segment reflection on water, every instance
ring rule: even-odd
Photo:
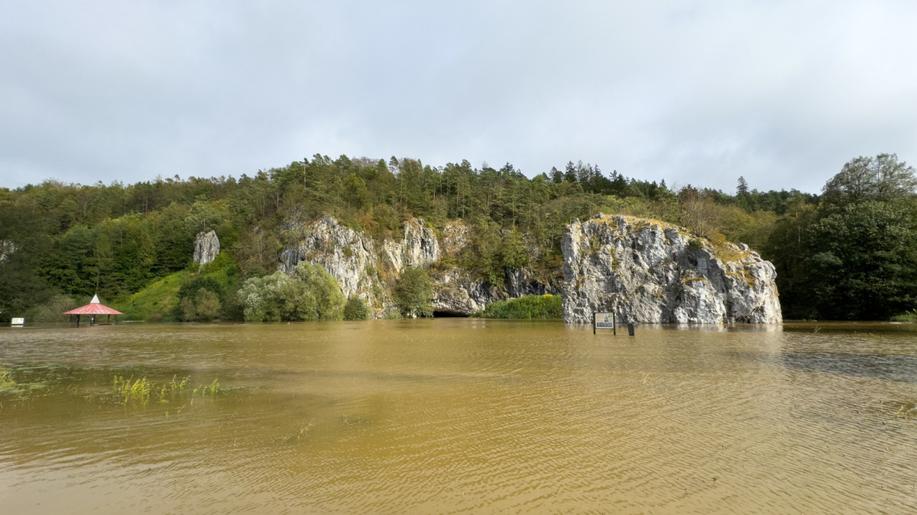
[[[912,326],[796,324],[779,329],[681,330],[641,327],[635,338],[546,323],[463,320],[432,320],[254,326],[133,326],[0,330],[0,505],[5,513],[242,512],[432,512],[451,511],[776,512],[914,511],[917,507],[917,409],[917,335]],[[113,377],[146,379],[151,386],[147,401],[126,401],[113,390]],[[189,378],[189,389],[159,393],[173,378]],[[217,380],[222,388],[212,395],[194,394],[191,389]]]

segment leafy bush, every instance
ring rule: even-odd
[[[340,320],[343,316],[345,300],[337,281],[321,267],[304,262],[299,264],[291,276],[279,271],[267,276],[251,278],[245,281],[238,293],[239,300],[242,305],[245,320],[256,322],[282,321],[325,320]]]
[[[406,268],[395,286],[394,297],[402,316],[407,318],[426,317],[432,316],[432,308],[433,290],[432,283],[426,270],[419,268]]]
[[[197,290],[193,296],[187,296],[180,301],[179,306],[182,321],[210,321],[219,318],[221,311],[221,305],[220,298],[217,293],[205,288],[202,288]]]
[[[350,297],[344,307],[343,316],[345,320],[364,320],[368,319],[370,315],[369,310],[365,302],[358,297]]]
[[[478,316],[486,318],[538,320],[554,320],[563,318],[562,300],[559,295],[544,294],[527,296],[492,303],[482,312]]]
[[[192,267],[182,284],[178,294],[178,303],[175,316],[182,321],[208,321],[218,319],[238,319],[242,317],[237,308],[236,293],[238,286],[238,268],[233,259],[226,253],[220,253],[214,261],[201,267]]]

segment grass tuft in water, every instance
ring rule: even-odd
[[[12,376],[12,372],[8,369],[4,368],[0,368],[0,393],[14,392],[18,392],[18,384]]]
[[[159,403],[167,403],[183,394],[190,382],[190,376],[185,377],[179,381],[176,376],[173,375],[171,381],[162,385],[159,389]]]
[[[37,393],[46,393],[50,383],[53,382],[53,374],[46,374],[43,378],[41,375],[31,374],[28,371],[21,368],[15,370],[4,367],[0,367],[0,395],[14,397],[21,401],[32,397]]]
[[[180,379],[176,376],[172,377],[170,381],[159,384],[153,382],[146,377],[136,378],[132,376],[128,378],[115,374],[113,381],[113,389],[121,404],[134,404],[147,405],[153,397],[161,404],[167,404],[173,401],[185,398],[190,393],[190,397],[215,397],[225,391],[217,377],[209,384],[202,384],[188,392],[191,381],[190,375]]]
[[[917,403],[913,402],[900,402],[899,407],[895,414],[897,417],[906,419],[911,420],[909,419],[917,418]]]
[[[115,392],[119,397],[122,404],[135,403],[144,405],[148,403],[153,389],[153,384],[146,377],[135,379],[132,377],[126,379],[119,375],[115,375],[113,382],[113,387]]]
[[[207,396],[213,397],[223,393],[223,389],[219,381],[216,377],[209,385],[201,385],[194,389],[193,395],[202,397]]]

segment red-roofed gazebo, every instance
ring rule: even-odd
[[[81,316],[86,315],[90,317],[90,325],[95,325],[95,317],[98,315],[107,315],[109,320],[111,315],[123,315],[123,313],[101,303],[96,293],[89,304],[71,310],[64,313],[65,315],[76,316],[76,323],[79,327]]]

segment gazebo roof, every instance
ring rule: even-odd
[[[63,313],[66,315],[123,315],[123,313],[107,306],[101,303],[97,295],[94,295],[90,303],[85,305]]]

